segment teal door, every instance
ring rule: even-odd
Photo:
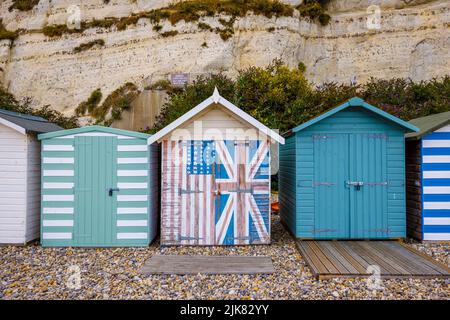
[[[390,235],[387,226],[387,199],[386,144],[387,136],[381,133],[369,134],[318,134],[313,136],[314,144],[314,178],[313,182],[315,211],[314,222],[314,232],[315,238],[331,239],[336,238],[386,238]]]
[[[319,134],[313,136],[314,144],[314,177],[313,184],[315,204],[315,225],[314,232],[315,238],[345,238],[349,236],[350,218],[349,212],[350,208],[349,203],[349,190],[346,186],[345,182],[348,177],[348,167],[349,143],[347,134]]]
[[[382,133],[373,133],[369,134],[352,134],[349,136],[350,146],[350,154],[349,158],[350,164],[349,181],[353,181],[362,182],[362,186],[350,186],[350,219],[351,223],[350,230],[350,234],[351,238],[384,238],[388,237],[389,230],[387,228],[387,193],[386,148],[387,136]]]
[[[80,136],[75,138],[75,206],[74,229],[74,237],[73,241],[75,246],[113,246],[116,242],[117,225],[116,218],[116,213],[117,207],[116,192],[109,190],[117,186],[117,138],[113,137],[91,136]]]

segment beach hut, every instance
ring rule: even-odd
[[[406,233],[405,190],[405,154],[404,133],[418,130],[415,126],[399,119],[355,97],[341,105],[321,115],[292,129],[285,136],[287,141],[280,149],[279,195],[281,220],[296,237],[315,239],[373,239],[404,238]]]
[[[147,146],[147,138],[151,135],[99,126],[90,126],[74,129],[60,131],[39,135],[42,145],[42,165],[41,242],[43,246],[110,247],[121,246],[146,246],[152,241],[156,233],[158,207],[159,173],[159,157],[157,148]]]
[[[270,176],[271,172],[270,155],[270,144],[285,143],[283,138],[221,96],[216,88],[213,95],[148,139],[149,144],[156,142],[161,143],[162,164],[161,177],[162,184],[161,213],[161,245],[231,245],[264,244],[270,243]]]
[[[407,208],[407,226],[408,236],[419,240],[450,241],[450,112],[445,112],[411,120],[410,123],[420,128],[419,132],[408,133],[406,142]]]
[[[61,130],[60,127],[42,118],[4,110],[0,108],[0,244],[24,244],[39,237],[40,178],[40,145],[36,135],[40,133]]]

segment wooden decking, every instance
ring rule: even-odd
[[[274,273],[275,271],[271,258],[262,256],[258,257],[236,256],[201,256],[179,255],[155,255],[149,259],[140,271],[143,274],[178,274],[180,275],[187,274],[267,274]]]
[[[325,241],[297,240],[297,245],[302,255],[316,278],[321,279],[336,277],[366,277],[374,274],[367,268],[371,265],[379,266],[381,277],[387,278],[408,277],[437,278],[446,278],[450,277],[450,269],[446,266],[400,242],[396,241]]]

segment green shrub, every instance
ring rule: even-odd
[[[165,104],[156,124],[148,131],[156,132],[185,113],[211,95],[216,85],[219,89],[221,95],[266,125],[284,132],[321,114],[355,96],[360,96],[368,102],[394,115],[406,120],[446,111],[450,111],[450,76],[416,83],[406,79],[398,79],[384,80],[372,79],[364,85],[351,85],[331,83],[326,83],[319,86],[314,86],[307,81],[303,75],[304,65],[300,63],[298,68],[291,69],[277,60],[265,68],[253,67],[239,71],[237,78],[233,80],[221,74],[210,77],[201,77],[183,89],[169,94],[170,98]]]
[[[0,109],[4,109],[7,110],[41,117],[62,127],[62,128],[69,129],[78,127],[78,122],[76,116],[68,117],[64,116],[63,114],[53,109],[49,106],[45,106],[40,108],[32,108],[29,104],[29,99],[25,99],[25,103],[20,103],[15,99],[13,95],[8,92],[3,88],[0,87]]]
[[[208,31],[212,30],[212,28],[209,24],[201,22],[198,23],[198,28],[201,30],[208,30]]]
[[[100,102],[102,98],[102,94],[101,89],[96,89],[96,90],[92,92],[89,98],[85,101],[79,104],[79,105],[75,110],[75,114],[78,116],[84,116],[87,114],[91,114],[98,105]]]
[[[7,39],[13,41],[18,37],[18,32],[8,31],[4,25],[3,24],[2,19],[0,19],[0,40],[5,40]]]
[[[94,47],[95,46],[103,46],[105,45],[105,41],[102,39],[98,39],[85,43],[83,43],[73,49],[73,53],[77,53],[88,50]]]
[[[95,107],[90,114],[97,120],[97,124],[101,124],[109,126],[115,120],[121,119],[121,115],[123,111],[128,109],[131,107],[131,103],[138,95],[140,91],[138,90],[137,86],[132,83],[128,82],[122,86],[111,93],[104,101],[101,106]],[[107,119],[108,113],[111,113],[111,117]]]
[[[12,0],[13,2],[13,4],[9,7],[9,11],[16,9],[20,11],[29,11],[33,9],[39,2],[39,0]]]
[[[178,35],[179,32],[176,30],[170,30],[172,31],[167,31],[160,34],[162,37],[167,38],[165,37],[170,37]]]
[[[324,26],[328,24],[331,18],[325,11],[324,6],[330,1],[310,0],[304,0],[303,3],[298,6],[297,7],[302,17],[307,17],[313,20],[317,20]]]

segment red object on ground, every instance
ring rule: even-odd
[[[272,203],[271,204],[271,211],[275,213],[278,213],[279,211],[279,202],[274,202]]]

